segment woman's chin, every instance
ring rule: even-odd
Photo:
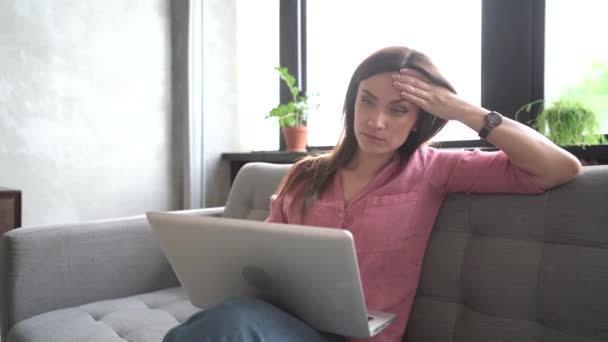
[[[359,147],[361,151],[362,152],[369,155],[379,155],[377,156],[391,154],[395,151],[393,151],[388,148],[383,146],[379,146],[375,145],[373,146],[366,144],[359,144]]]

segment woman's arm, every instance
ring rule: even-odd
[[[516,121],[503,117],[500,125],[490,131],[487,141],[504,151],[514,165],[529,173],[541,188],[546,189],[571,181],[579,174],[581,167],[579,160],[571,154],[553,143],[544,136],[531,128]],[[484,116],[490,111],[480,107],[471,106],[471,108],[464,108],[457,113],[457,119],[478,132],[484,125]]]
[[[529,173],[541,188],[546,189],[571,181],[578,175],[582,166],[576,157],[553,143],[543,135],[525,125],[503,116],[501,125],[491,130],[487,137],[488,141],[503,151],[514,165]],[[430,83],[413,70],[404,69],[400,74],[395,76],[395,86],[402,91],[402,97],[408,101],[437,116],[447,120],[457,120],[465,124],[477,132],[485,125],[485,116],[490,110],[469,103],[447,89]]]

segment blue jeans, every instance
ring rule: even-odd
[[[272,305],[259,299],[251,298],[239,298],[226,301],[214,307],[197,313],[180,325],[170,330],[164,338],[162,342],[331,342],[346,341],[344,337],[321,333],[300,320]]]

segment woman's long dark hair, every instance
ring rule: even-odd
[[[378,51],[366,58],[356,69],[352,76],[348,86],[343,109],[343,118],[344,126],[339,142],[331,152],[322,155],[306,157],[298,161],[289,171],[279,186],[277,193],[279,199],[288,192],[295,191],[295,199],[294,204],[299,205],[302,213],[307,206],[311,205],[328,186],[332,176],[338,169],[346,166],[354,156],[358,146],[355,135],[354,124],[355,104],[360,82],[380,73],[391,72],[399,72],[400,69],[409,68],[417,71],[433,83],[444,87],[455,93],[454,88],[440,73],[428,57],[422,53],[405,47],[389,47]],[[406,140],[397,150],[402,164],[405,164],[416,149],[435,135],[445,126],[446,120],[436,117],[421,109],[414,128],[409,134]]]

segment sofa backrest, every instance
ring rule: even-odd
[[[234,181],[225,206],[223,216],[225,217],[246,219],[263,221],[268,217],[270,196],[274,193],[287,171],[291,165],[285,164],[255,163],[247,163],[239,171]]]
[[[443,204],[429,240],[418,290],[404,339],[408,342],[461,341],[608,341],[608,166],[584,167],[583,173],[573,182],[539,195],[485,194],[450,194]],[[258,163],[244,165],[235,181],[226,206],[225,215],[229,217],[263,220],[268,216],[268,200],[290,166]]]
[[[608,341],[608,166],[583,167],[583,173],[573,182],[539,195],[509,195],[453,194],[448,197],[442,207],[429,240],[415,302],[404,340],[408,342],[461,341],[566,341],[571,342],[594,341]]]

